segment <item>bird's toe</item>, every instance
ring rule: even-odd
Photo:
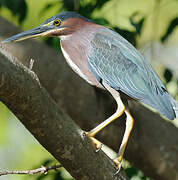
[[[115,165],[117,170],[116,171],[114,174],[115,175],[117,175],[120,171],[122,167],[122,158],[118,157],[119,158],[113,159],[113,161]]]
[[[102,148],[102,143],[96,139],[97,138],[91,137],[89,136],[92,142],[93,147],[95,148],[95,152],[99,152]]]

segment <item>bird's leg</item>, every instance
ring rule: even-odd
[[[94,138],[95,135],[105,127],[111,123],[113,121],[119,117],[124,113],[125,109],[125,107],[121,100],[119,96],[118,97],[117,99],[116,97],[116,101],[118,105],[116,112],[110,117],[96,127],[90,131],[86,133],[91,139],[96,149],[100,149],[101,148],[101,144],[98,140]]]
[[[125,110],[125,106],[122,104],[124,103],[120,104],[122,103],[118,103],[118,106],[116,112],[111,116],[103,122],[93,129],[87,133],[88,136],[93,137],[100,131],[109,124],[113,121],[119,117],[123,114]],[[119,96],[116,100],[118,102],[122,102],[121,100]]]
[[[96,149],[95,153],[96,152],[100,151],[102,147],[102,143],[95,138],[90,136],[90,135],[87,134],[89,133],[86,133],[90,138],[95,149]]]
[[[126,127],[124,135],[119,151],[118,156],[117,158],[113,160],[118,170],[119,173],[119,169],[120,171],[122,161],[126,146],[128,142],[129,137],[132,129],[133,128],[134,120],[129,111],[128,110],[127,108],[125,111],[127,117],[126,120]]]
[[[116,91],[106,84],[104,84],[105,88],[110,92],[111,92],[112,96],[114,93],[114,97],[117,103],[117,109],[115,113],[110,117],[96,127],[90,131],[86,133],[91,139],[94,145],[97,149],[101,147],[101,143],[93,137],[95,136],[95,135],[105,127],[111,123],[113,121],[119,117],[124,113],[125,109],[125,107],[120,97],[120,94]]]

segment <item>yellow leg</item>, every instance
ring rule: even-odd
[[[119,96],[116,100],[116,101],[118,105],[118,107],[115,113],[103,122],[93,129],[87,133],[88,136],[93,137],[100,131],[105,127],[111,123],[113,121],[119,117],[124,113],[125,109],[125,107],[120,98]]]
[[[116,112],[110,117],[106,120],[90,131],[87,134],[91,139],[95,147],[100,149],[101,145],[101,143],[93,137],[105,127],[111,123],[113,121],[119,117],[125,112],[127,117],[126,120],[126,126],[124,136],[120,147],[118,156],[117,158],[113,160],[118,170],[117,170],[116,174],[118,173],[121,167],[121,165],[123,157],[128,140],[132,129],[133,128],[134,120],[128,110],[129,109],[126,109],[120,97],[120,94],[115,90],[105,83],[102,84],[105,86],[105,87],[112,95],[115,99],[117,103],[117,107],[118,105]]]
[[[93,145],[96,150],[96,152],[100,151],[100,150],[102,147],[102,143],[95,138],[94,137],[90,137],[90,138],[92,141]]]
[[[125,110],[126,116],[127,116],[126,121],[126,127],[124,135],[119,151],[119,153],[117,158],[113,160],[116,165],[116,166],[119,170],[121,166],[121,164],[125,150],[126,146],[127,145],[130,134],[133,127],[134,121],[133,117],[131,115],[128,110]]]
[[[124,113],[125,109],[125,107],[120,97],[120,94],[115,90],[108,85],[104,83],[105,84],[103,84],[108,91],[112,94],[115,99],[117,103],[117,109],[115,113],[110,117],[96,127],[90,131],[86,133],[90,138],[91,136],[91,139],[96,148],[99,147],[101,147],[101,143],[93,137],[95,136],[95,135],[105,127],[111,123],[113,121],[119,117]]]

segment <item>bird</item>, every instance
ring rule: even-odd
[[[113,161],[119,173],[121,167],[124,154],[127,143],[134,124],[134,119],[129,111],[128,102],[130,100],[138,101],[155,109],[163,116],[171,120],[172,120],[178,117],[178,104],[174,98],[170,95],[157,74],[150,64],[137,49],[119,34],[113,30],[104,26],[97,24],[93,21],[75,12],[68,11],[66,12],[62,12],[44,21],[41,25],[37,27],[10,37],[2,41],[1,43],[6,43],[20,41],[35,37],[42,37],[46,36],[51,37],[59,37],[62,52],[69,66],[82,78],[92,85],[107,90],[113,97],[117,104],[117,109],[114,114],[90,131],[86,133],[90,138],[97,151],[101,146],[101,142],[95,138],[95,135],[112,122],[125,113],[126,117],[126,125],[124,134],[117,157]]]

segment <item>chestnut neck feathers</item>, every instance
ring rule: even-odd
[[[73,29],[72,34],[70,32],[67,34],[60,36],[60,38],[61,48],[67,62],[75,72],[81,76],[84,79],[91,84],[96,86],[101,87],[101,86],[94,76],[93,76],[89,70],[87,62],[87,55],[90,49],[90,42],[93,38],[96,32],[97,28],[100,28],[100,25],[95,24],[91,22],[87,22],[81,19],[80,18],[80,22],[76,22],[77,24],[78,25],[74,27],[77,29]]]

